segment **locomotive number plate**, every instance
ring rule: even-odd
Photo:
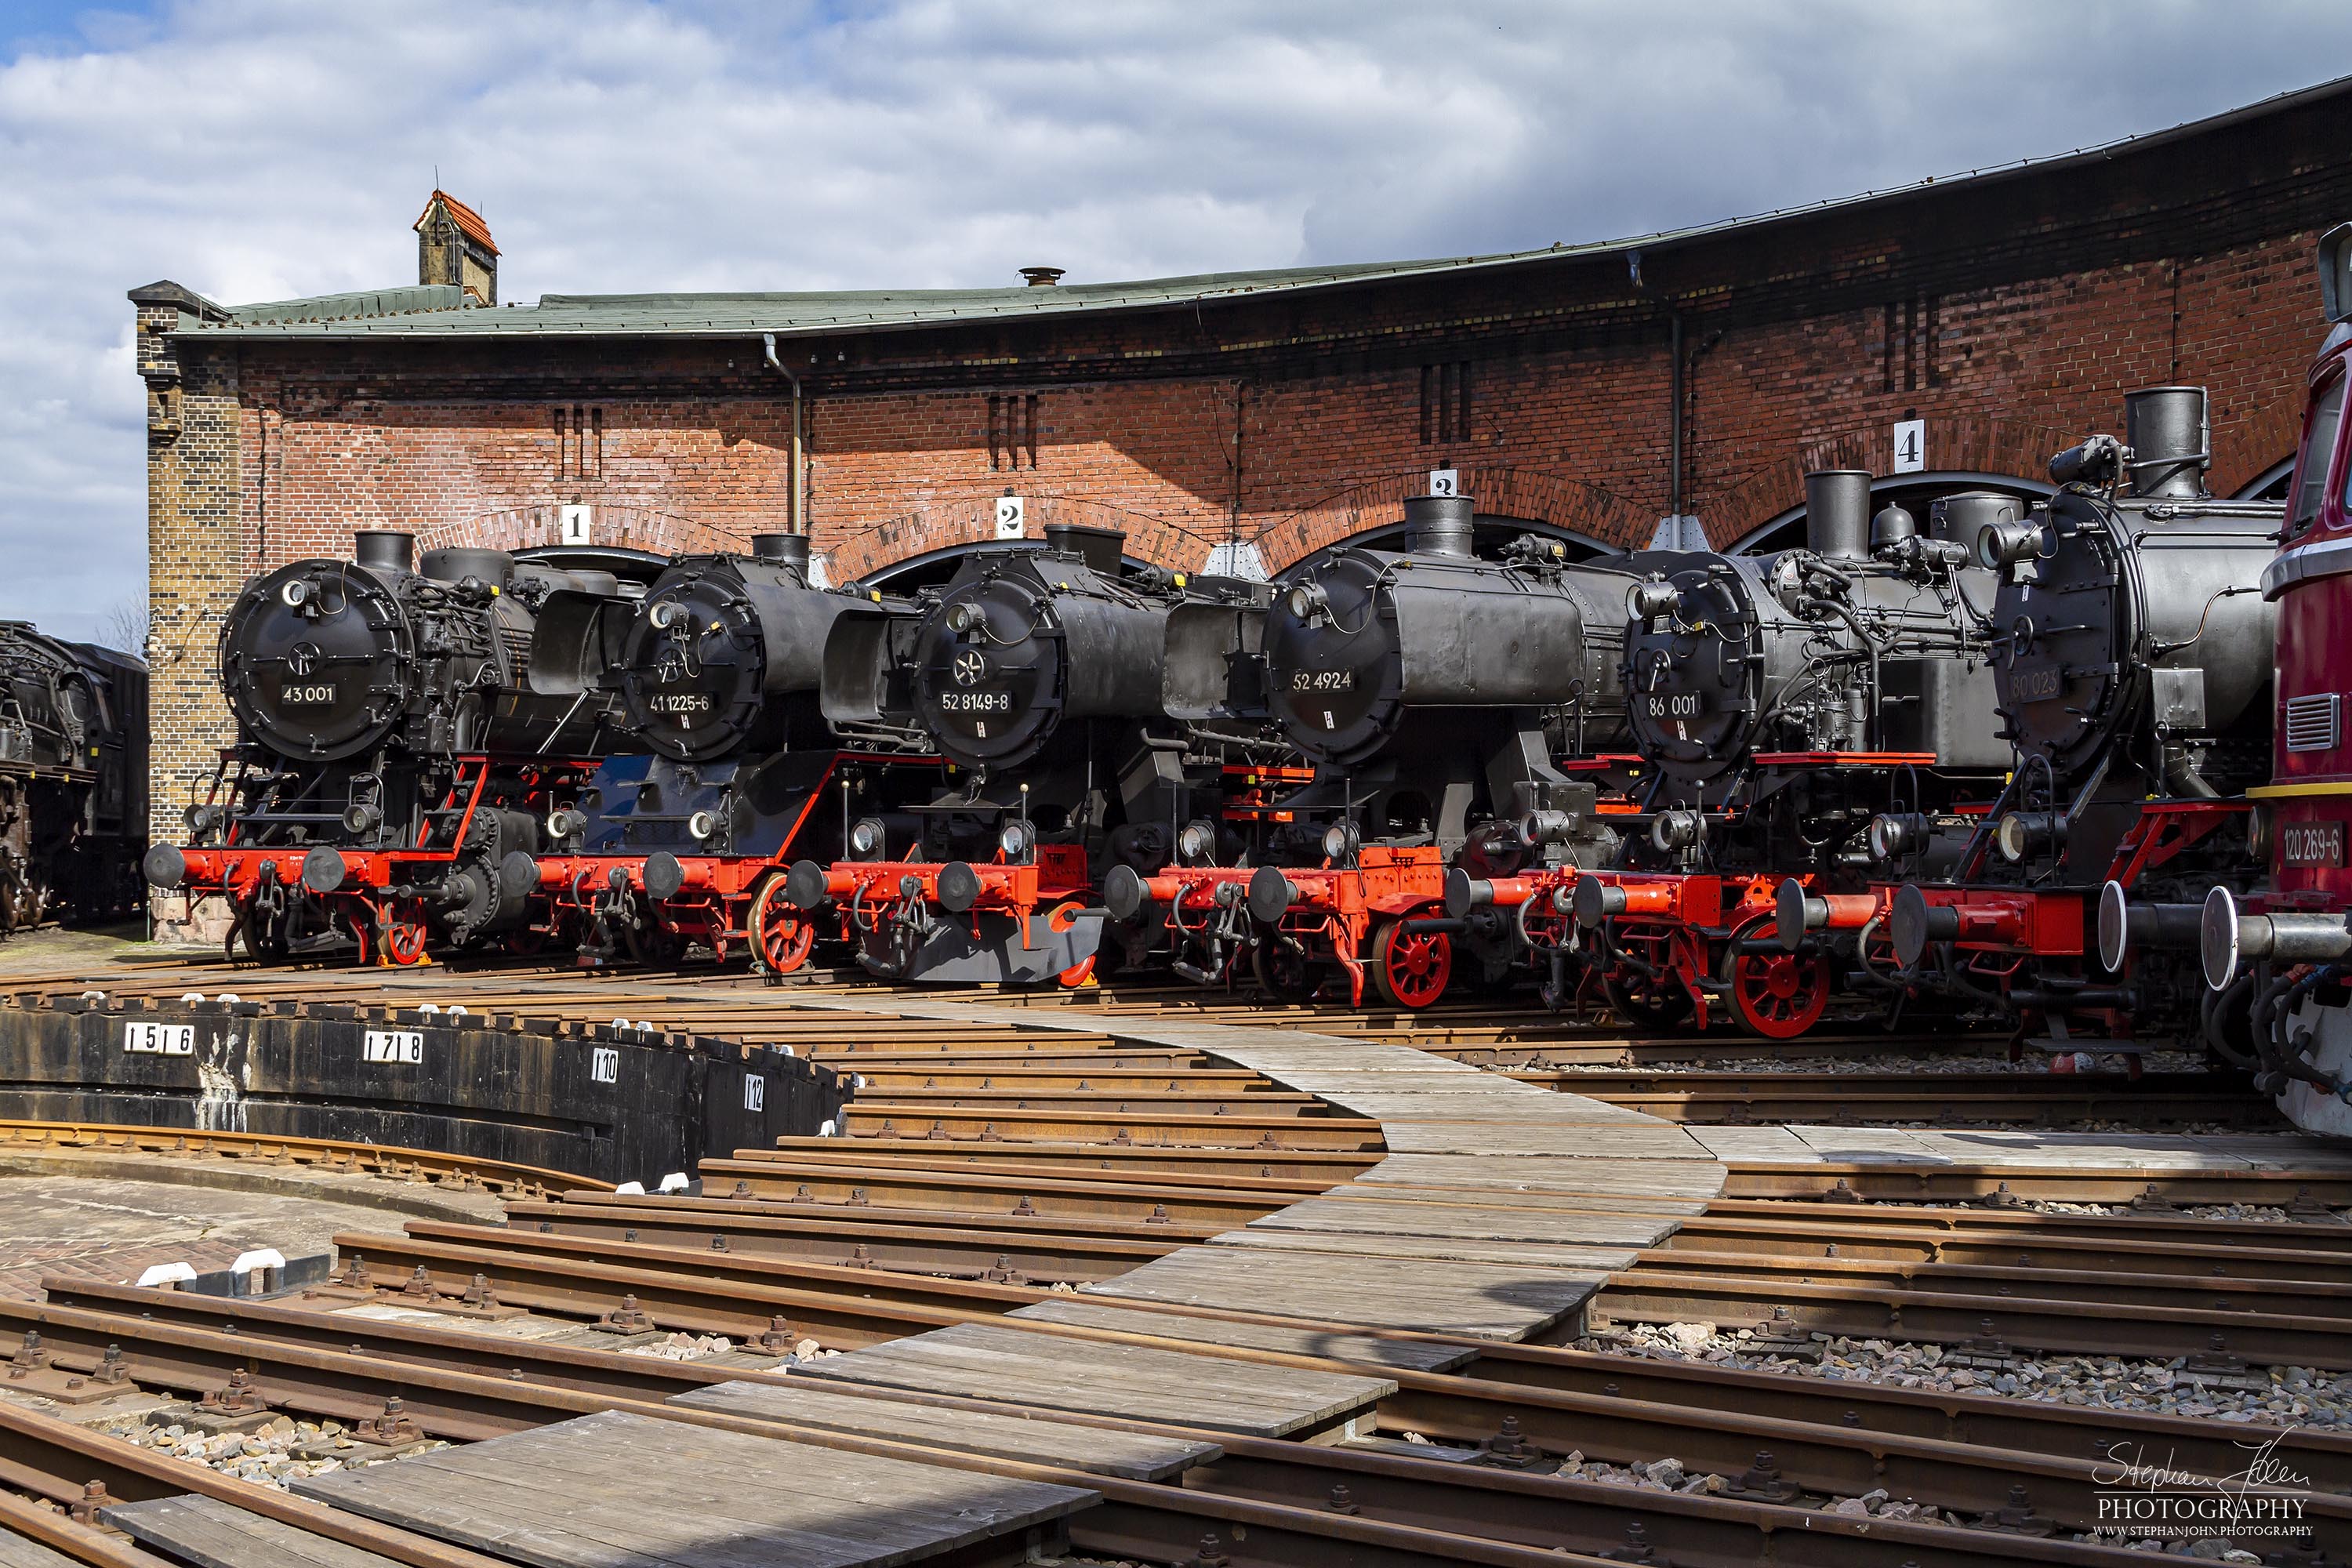
[[[708,693],[670,693],[653,696],[648,705],[652,711],[667,715],[680,716],[709,712],[713,706],[713,700]]]
[[[287,684],[280,688],[280,703],[286,706],[331,706],[337,701],[338,688],[333,682],[303,684]]]
[[[1002,691],[961,691],[950,690],[940,693],[939,704],[942,711],[951,713],[980,714],[1009,714],[1013,705],[1010,692]]]
[[[1647,716],[1654,720],[1698,718],[1702,710],[1700,696],[1695,693],[1677,694],[1653,694],[1643,697]]]
[[[1290,684],[1294,691],[1324,693],[1354,691],[1357,681],[1357,672],[1352,669],[1331,670],[1294,670]]]
[[[2049,665],[2019,672],[2014,678],[2012,685],[2016,700],[2029,702],[2051,700],[2060,695],[2063,673],[2058,666]]]
[[[2340,868],[2345,865],[2345,824],[2341,821],[2287,825],[2281,829],[2282,859],[2290,866]]]
[[[423,1058],[423,1037],[421,1032],[367,1030],[363,1039],[363,1061],[372,1064],[420,1065]]]
[[[125,1021],[123,1027],[123,1048],[127,1053],[184,1057],[193,1055],[194,1026]]]

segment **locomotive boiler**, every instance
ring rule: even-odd
[[[362,955],[418,962],[429,934],[466,946],[525,927],[546,798],[614,740],[612,704],[586,694],[544,697],[524,684],[541,606],[557,592],[618,594],[616,572],[540,559],[547,552],[445,548],[415,559],[407,533],[361,531],[352,560],[302,559],[253,579],[232,605],[219,636],[219,682],[239,730],[206,796],[186,808],[189,847],[155,846],[144,867],[152,887],[227,896],[238,917],[230,938],[257,956],[277,956],[339,932],[358,942]],[[638,574],[646,557],[614,551],[589,557]]]
[[[0,936],[54,919],[86,921],[123,914],[137,906],[139,864],[146,838],[147,671],[133,655],[48,637],[26,622],[0,622]]]

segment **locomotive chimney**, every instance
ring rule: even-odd
[[[360,565],[406,573],[412,570],[413,536],[404,531],[358,531],[354,535],[353,560]]]
[[[2208,496],[2203,479],[2210,459],[2206,389],[2200,386],[2158,386],[2126,394],[2126,440],[2136,455],[2128,467],[2134,494],[2145,498],[2192,500]]]
[[[805,574],[810,557],[810,540],[804,535],[787,533],[761,533],[751,536],[751,554],[757,559],[793,567]]]
[[[1822,557],[1866,559],[1869,553],[1871,485],[1872,476],[1867,470],[1819,470],[1805,475],[1807,547]]]
[[[1405,522],[1412,531],[1411,546],[1413,551],[1424,553],[1466,558],[1473,554],[1473,523],[1475,501],[1469,497],[1417,496],[1404,501]]]
[[[1973,553],[1979,537],[1986,526],[2021,523],[2025,510],[2024,502],[2014,496],[1982,490],[1954,493],[1936,500],[1930,510],[1930,533],[1936,540],[1962,545]]]
[[[1045,539],[1048,549],[1080,555],[1091,571],[1105,576],[1117,577],[1121,566],[1125,532],[1119,529],[1054,522],[1044,527]]]

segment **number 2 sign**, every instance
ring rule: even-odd
[[[1025,505],[1024,498],[1007,495],[996,499],[994,512],[995,538],[1002,540],[1021,539],[1024,534]]]

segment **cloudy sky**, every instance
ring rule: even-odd
[[[165,277],[230,304],[414,280],[413,220],[435,178],[486,213],[503,251],[501,293],[1009,283],[1022,263],[1055,263],[1081,279],[1507,249],[1639,234],[2046,154],[2181,122],[2315,81],[2352,60],[2352,10],[2339,5],[1992,0],[1754,3],[1750,0],[971,0],[862,5],[779,0],[135,0],[104,11],[55,0],[0,0],[0,612],[86,637],[145,593],[143,435],[125,289]]]

